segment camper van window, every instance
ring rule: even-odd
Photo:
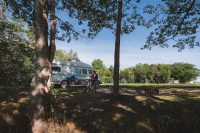
[[[77,68],[75,68],[75,71],[76,75],[81,75],[81,69]]]
[[[92,70],[89,70],[89,74],[92,74]]]
[[[83,75],[87,75],[87,69],[82,69],[82,73]]]
[[[59,67],[52,67],[52,72],[53,74],[57,73],[61,71],[61,68]]]

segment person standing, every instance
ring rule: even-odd
[[[98,75],[94,69],[93,72],[91,76],[91,84],[94,91],[95,93],[96,91],[96,90],[98,83]]]

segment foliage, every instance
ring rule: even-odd
[[[197,68],[196,69],[194,65],[186,63],[176,63],[172,65],[172,78],[173,78],[180,81],[180,83],[185,83],[195,79],[199,76],[199,70]]]
[[[160,65],[159,66],[159,79],[158,83],[169,83],[169,82],[171,78],[171,73],[174,73],[172,72],[171,71],[171,66],[166,64],[162,64]]]
[[[98,74],[101,81],[101,82],[106,83],[112,83],[113,81],[113,68],[114,70],[113,66],[111,66],[108,68],[104,65],[102,60],[98,59],[94,59],[96,60],[93,60],[92,65],[93,68],[97,73]]]
[[[152,65],[144,64],[138,64],[134,67],[125,69],[121,71],[121,79],[125,79],[126,82],[131,83],[168,83],[172,80],[170,79],[179,80],[181,84],[182,83],[188,82],[196,79],[199,75],[199,71],[194,65],[186,63],[176,63],[171,65],[167,64],[150,64]],[[130,79],[134,79],[135,80],[130,80]]]
[[[131,83],[135,82],[134,68],[132,67],[128,68],[127,68],[120,72],[120,80],[122,83],[124,79],[124,82]]]
[[[78,57],[77,53],[72,50],[69,51],[71,52],[67,52],[63,50],[57,50],[55,53],[55,58],[54,56],[55,60],[64,60],[65,61],[74,60],[78,59]]]
[[[105,64],[104,66],[103,61],[99,59],[95,59],[94,61],[93,59],[92,66],[95,71],[96,71],[99,76],[99,77],[103,83],[104,81],[105,83],[105,80],[106,69]]]
[[[200,1],[194,0],[190,1],[186,0],[162,0],[162,3],[161,3],[156,6],[149,6],[145,8],[145,13],[152,15],[154,19],[152,19],[152,23],[154,24],[156,28],[150,34],[147,39],[146,45],[143,47],[146,48],[152,49],[151,48],[156,45],[163,47],[168,47],[170,42],[170,44],[174,43],[172,47],[178,47],[180,51],[187,47],[193,48],[195,46],[200,46],[198,33],[200,21],[199,20],[199,16],[200,12],[199,8],[200,4]],[[169,40],[173,40],[173,42],[171,41]]]
[[[145,83],[147,79],[148,67],[149,67],[148,64],[138,64],[136,65],[134,71],[135,69],[135,82]]]
[[[55,3],[56,10],[55,13],[55,17],[57,22],[56,35],[56,39],[63,41],[67,40],[67,42],[69,42],[73,39],[77,40],[80,38],[93,38],[97,35],[99,31],[105,27],[107,28],[112,27],[113,23],[112,24],[107,20],[110,20],[114,18],[112,12],[115,8],[113,6],[114,1],[108,4],[101,1],[103,0],[98,1],[88,0],[81,1],[77,0],[69,0],[65,1],[61,0],[56,0]],[[35,24],[35,20],[34,16],[35,12],[35,2],[31,0],[25,0],[15,1],[5,0],[7,7],[11,8],[13,11],[13,16],[17,18],[23,18],[30,26],[34,26]],[[62,13],[68,17],[64,18],[66,17],[59,17],[60,13]],[[49,1],[48,6],[49,6],[48,10],[50,10],[52,1]]]
[[[28,84],[34,71],[35,71],[34,63],[34,59],[35,59],[33,46],[31,42],[29,42],[27,38],[31,36],[28,36],[33,34],[23,26],[24,22],[20,19],[13,19],[5,15],[3,17],[4,18],[0,20],[0,46],[1,44],[0,51],[0,84],[3,86],[11,86]],[[7,12],[5,11],[4,11],[4,15]]]
[[[171,65],[169,64],[138,64],[134,67],[132,67],[126,68],[120,71],[120,82],[125,83],[173,83],[173,80],[179,80],[181,84],[182,83],[185,83],[196,79],[199,75],[200,71],[194,65],[186,63],[175,63]],[[112,83],[113,71],[113,65],[108,68],[104,65],[103,61],[99,59],[95,59],[92,63],[94,70],[96,70],[100,77],[103,83]]]
[[[113,66],[108,67],[110,68],[106,68],[105,77],[105,83],[112,83],[113,81],[113,73],[114,69]]]
[[[157,78],[158,80],[157,75],[158,75],[157,66],[156,64],[151,64],[150,66],[149,64],[148,78],[150,83],[156,83],[158,81]]]

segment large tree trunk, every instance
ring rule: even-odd
[[[118,95],[119,93],[119,75],[120,59],[120,39],[121,29],[122,13],[122,0],[119,0],[118,3],[118,14],[117,19],[116,34],[115,47],[114,62],[114,75],[113,79],[114,83],[113,90],[114,95]]]
[[[48,93],[50,85],[48,84],[49,78],[51,71],[51,65],[49,61],[48,37],[48,0],[36,0],[35,17],[35,26],[36,32],[35,30],[36,41],[35,48],[36,52],[37,64],[37,71],[36,75],[33,79],[31,85],[32,89],[31,98],[33,111],[32,128],[32,132],[35,133],[41,133],[46,131],[47,127],[47,125],[45,121],[45,98],[47,93]]]
[[[50,7],[50,19],[51,23],[50,32],[50,38],[49,53],[49,59],[51,64],[52,64],[52,60],[53,61],[56,48],[55,44],[55,40],[56,26],[55,11],[55,0],[51,0]]]

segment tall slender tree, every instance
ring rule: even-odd
[[[116,8],[117,16],[116,19],[114,16],[114,21],[112,21],[116,24],[116,28],[112,28],[116,31],[114,31],[115,35],[115,44],[114,63],[114,70],[113,83],[114,81],[113,87],[113,91],[114,95],[118,95],[119,93],[119,79],[120,61],[120,41],[121,35],[126,34],[128,34],[134,31],[137,25],[138,26],[144,26],[148,27],[150,26],[146,21],[145,23],[145,19],[141,13],[139,13],[138,5],[139,5],[140,0],[118,0],[116,6],[113,6],[113,8]],[[117,2],[115,1],[114,1],[115,3]]]
[[[122,13],[123,0],[118,0],[118,9],[117,22],[116,27],[115,42],[115,46],[114,61],[114,77],[113,82],[114,80],[113,88],[114,94],[117,95],[119,94],[119,75],[120,59],[120,41],[121,29]]]

